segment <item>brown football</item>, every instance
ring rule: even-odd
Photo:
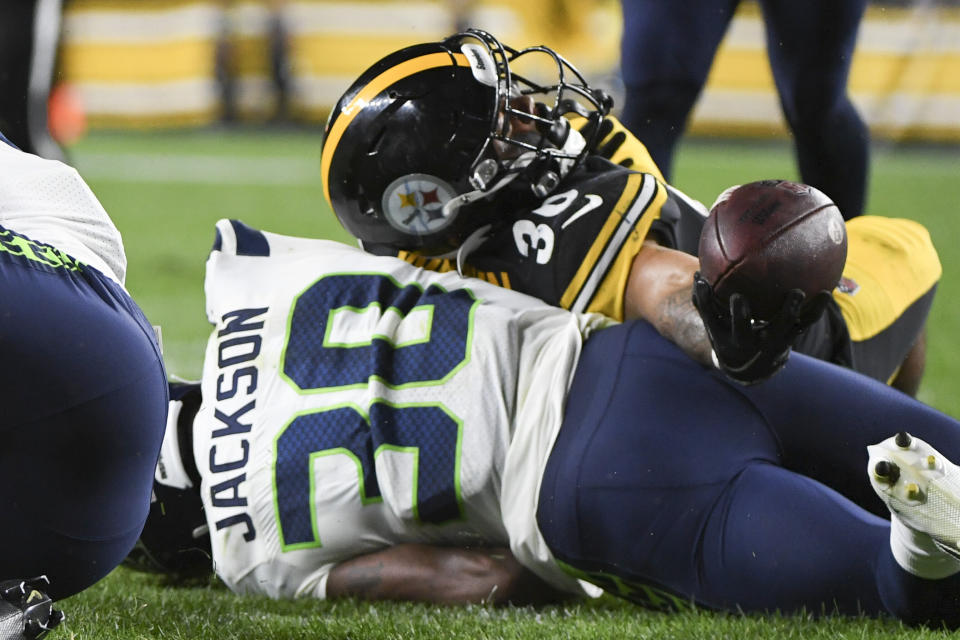
[[[783,180],[765,180],[731,188],[722,194],[712,208],[701,233],[699,244],[700,272],[724,301],[736,291],[748,298],[754,318],[770,319],[779,309],[787,292],[794,288],[801,289],[808,297],[822,290],[832,291],[840,279],[846,258],[847,240],[845,224],[839,209],[824,193],[810,186]]]

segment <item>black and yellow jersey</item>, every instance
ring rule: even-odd
[[[549,303],[576,311],[598,312],[618,320],[624,320],[624,293],[634,259],[646,237],[696,256],[700,233],[708,212],[705,208],[650,173],[635,172],[593,155],[549,197],[533,205],[504,209],[504,219],[491,228],[472,251],[466,242],[457,257],[429,258],[406,252],[392,252],[414,265],[437,271],[457,270],[458,260],[461,273],[534,296]],[[923,329],[941,271],[937,253],[925,228],[914,221],[863,215],[848,222],[848,255],[843,278],[823,316],[800,336],[794,346],[794,350],[859,371],[881,381],[890,381]]]
[[[538,297],[549,303],[579,312],[597,312],[622,321],[624,292],[634,258],[648,236],[669,247],[695,254],[701,229],[707,213],[703,206],[666,185],[654,175],[633,171],[592,156],[550,196],[534,205],[504,212],[504,219],[490,229],[480,246],[468,253],[466,246],[459,255],[461,273]],[[454,258],[428,258],[401,251],[400,257],[418,266],[439,271],[454,270],[458,261]]]

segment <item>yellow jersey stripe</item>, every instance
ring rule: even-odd
[[[572,279],[560,300],[560,306],[570,309],[574,303],[577,295],[582,289],[593,267],[599,258],[602,248],[612,234],[627,208],[634,202],[638,190],[643,181],[643,174],[636,174],[628,177],[620,198],[609,215],[595,241],[586,255],[579,269]]]
[[[445,66],[469,66],[466,56],[461,53],[451,54],[439,52],[416,57],[392,67],[370,81],[353,99],[348,105],[344,106],[327,135],[323,148],[321,160],[321,175],[326,201],[330,204],[329,183],[329,171],[333,155],[345,130],[366,104],[390,85],[406,77],[428,69]]]
[[[403,251],[402,250],[397,252],[397,257],[402,260],[411,264],[418,267],[423,267],[423,259],[419,256],[411,252]]]
[[[652,201],[647,205],[645,214],[641,214],[640,220],[628,235],[615,255],[613,264],[608,268],[601,285],[585,309],[588,312],[600,313],[619,321],[624,320],[624,299],[626,287],[632,270],[633,261],[641,249],[653,221],[659,217],[659,213],[668,196],[663,183],[659,181],[654,184],[659,185]]]
[[[657,180],[648,174],[633,174],[628,179],[623,194],[608,218],[578,271],[561,299],[561,306],[580,312],[586,311],[602,284],[611,266],[617,261],[626,245],[634,237],[637,252],[655,215],[638,224],[657,194]],[[618,294],[619,302],[614,303],[615,309],[607,310],[609,315],[618,314],[622,318],[622,290]]]

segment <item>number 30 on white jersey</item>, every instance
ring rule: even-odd
[[[221,220],[206,276],[207,314],[214,328],[208,343],[202,383],[204,402],[195,424],[194,451],[203,480],[202,492],[211,531],[215,569],[231,588],[279,596],[325,595],[326,576],[337,562],[402,542],[510,545],[521,561],[561,588],[577,589],[577,583],[557,569],[536,527],[534,514],[539,477],[562,417],[562,407],[584,333],[606,322],[599,317],[574,315],[480,281],[420,270],[398,259],[376,257],[334,242],[294,238],[254,230],[236,221]]]

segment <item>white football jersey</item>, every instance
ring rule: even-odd
[[[126,262],[121,235],[96,197],[75,169],[58,161],[43,159],[0,142],[0,225],[36,241],[52,245],[78,261],[92,266],[119,284],[124,285]]]
[[[568,577],[553,561],[534,520],[541,475],[562,420],[563,406],[585,335],[610,321],[598,315],[577,315],[478,280],[421,270],[395,258],[373,256],[339,243],[259,232],[234,221],[217,222],[217,241],[208,261],[205,285],[208,318],[214,326],[206,351],[202,382],[203,404],[194,423],[194,454],[199,467],[216,573],[234,590],[280,597],[325,596],[327,576],[336,563],[400,543],[411,542],[459,546],[509,545],[519,561],[558,588],[595,594],[597,589]]]

